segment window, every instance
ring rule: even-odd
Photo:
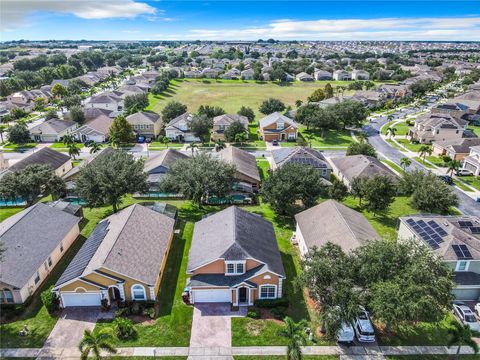
[[[0,303],[14,303],[12,291],[9,289],[2,289],[4,290],[0,291]]]
[[[271,299],[276,298],[276,287],[272,285],[263,285],[265,286],[261,286],[260,293],[260,298],[263,299]]]
[[[48,266],[51,267],[52,265],[52,260],[50,256],[48,259]]]
[[[243,274],[245,271],[245,262],[243,261],[229,261],[231,262],[226,262],[226,274],[230,275],[234,275]]]
[[[146,296],[145,289],[142,285],[137,285],[139,284],[132,286],[132,298],[135,300],[146,300]]]
[[[34,280],[35,284],[37,284],[40,280],[40,275],[38,271],[37,270],[36,276]]]
[[[455,271],[461,272],[462,271],[468,271],[469,263],[469,261],[461,260],[462,261],[457,261],[456,267]]]
[[[277,122],[277,130],[283,130],[284,128],[284,123],[282,122]]]

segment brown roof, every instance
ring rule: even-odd
[[[28,166],[33,164],[48,165],[54,170],[59,168],[70,160],[70,157],[64,153],[58,152],[47,147],[44,147],[16,163],[9,168],[10,171],[19,171],[24,169]]]
[[[235,165],[237,172],[254,180],[257,182],[260,182],[260,177],[258,167],[256,161],[255,156],[245,151],[233,146],[229,146],[222,150],[218,153],[219,157],[224,161],[231,164]]]
[[[340,158],[335,158],[331,159],[332,162],[341,174],[350,182],[356,177],[371,177],[378,174],[383,175],[392,176],[394,179],[396,176],[390,169],[377,159],[371,156],[359,155],[353,155]]]

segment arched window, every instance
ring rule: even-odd
[[[136,284],[132,286],[132,296],[133,300],[146,300],[146,292],[144,286],[143,286],[139,284]]]
[[[13,295],[10,289],[3,289],[2,294],[2,302],[7,303],[12,303],[14,302],[13,297]]]

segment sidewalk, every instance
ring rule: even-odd
[[[165,347],[161,348],[151,347],[119,348],[116,356],[123,357],[133,357],[131,356],[143,357],[186,356],[190,355],[197,356],[202,356],[206,358],[212,358],[223,356],[246,355],[258,356],[267,355],[286,355],[286,346],[253,346],[251,347],[234,347],[230,348],[210,347],[199,348],[176,347]],[[348,359],[366,359],[381,358],[388,355],[451,355],[456,353],[457,348],[453,347],[449,349],[445,346],[353,346],[349,347],[337,346],[305,346],[303,349],[303,355],[336,355]],[[30,357],[64,359],[78,359],[80,355],[77,348],[39,349],[29,349],[0,349],[0,357]],[[460,354],[473,354],[473,351],[468,347],[462,347]]]

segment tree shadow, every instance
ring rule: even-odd
[[[284,267],[286,274],[286,279],[284,283],[284,291],[290,303],[289,313],[293,320],[296,321],[305,320],[310,321],[310,317],[304,297],[303,290],[295,286],[294,282],[298,274],[292,254],[281,252],[281,256]]]

